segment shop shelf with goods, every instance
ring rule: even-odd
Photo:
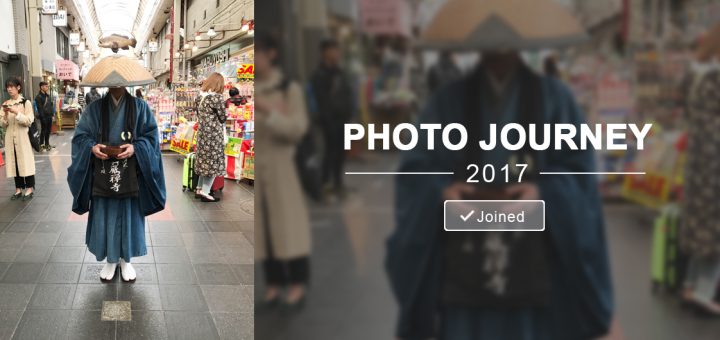
[[[690,61],[692,57],[685,48],[675,49],[667,48],[663,50],[658,49],[640,50],[633,55],[635,70],[634,92],[635,98],[635,109],[638,114],[638,120],[654,123],[650,139],[645,142],[645,150],[638,151],[633,167],[637,171],[646,171],[645,176],[629,176],[624,179],[622,193],[625,198],[650,208],[658,209],[666,204],[677,200],[681,194],[686,142],[685,114],[687,89],[684,84],[690,71]]]
[[[148,103],[155,114],[160,136],[159,136],[162,151],[170,150],[170,140],[177,128],[174,123],[175,109],[175,103],[172,91],[161,89],[151,89],[146,96]]]
[[[589,124],[600,124],[604,126],[608,124],[641,123],[635,111],[635,99],[632,94],[633,80],[632,68],[628,68],[625,60],[592,54],[568,57],[562,61],[568,65],[564,79],[570,87],[580,108],[586,115]],[[622,150],[600,150],[595,153],[598,171],[607,172],[622,172],[633,166],[635,153]],[[605,174],[599,177],[600,191],[604,198],[614,199],[622,197],[622,188],[624,180],[624,175]]]

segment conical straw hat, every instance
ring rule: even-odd
[[[120,55],[112,55],[104,58],[94,66],[90,70],[83,79],[82,86],[105,87],[117,87],[145,85],[156,82],[151,74],[136,61]]]
[[[568,10],[553,0],[449,0],[437,13],[422,35],[420,46],[431,48],[465,50],[494,50],[507,49],[518,50],[557,47],[581,42],[588,38],[583,28]]]

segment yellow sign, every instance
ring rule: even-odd
[[[238,67],[237,72],[237,78],[240,79],[254,79],[254,64],[242,64]]]
[[[190,152],[192,145],[191,141],[187,140],[177,139],[172,139],[170,142],[170,150],[184,155],[190,153]]]

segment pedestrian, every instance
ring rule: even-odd
[[[142,94],[142,89],[138,89],[140,88],[136,89],[135,93],[135,97],[139,99],[144,99],[143,92]]]
[[[202,94],[195,99],[198,114],[197,147],[194,166],[195,173],[199,176],[196,197],[200,198],[202,202],[219,202],[221,197],[215,197],[210,195],[212,185],[216,177],[224,176],[226,171],[224,143],[227,115],[222,94],[224,90],[224,77],[218,73],[212,73],[203,83],[201,88]]]
[[[552,55],[548,56],[544,59],[543,71],[546,76],[551,76],[557,78],[561,78],[561,76],[559,68],[557,64],[557,60],[556,56]]]
[[[55,108],[55,101],[52,97],[49,91],[49,85],[46,81],[39,82],[40,90],[38,94],[35,98],[35,103],[38,110],[38,115],[40,119],[41,126],[40,147],[42,152],[50,151],[53,147],[50,143],[51,130],[56,111]]]
[[[15,185],[15,193],[11,196],[11,200],[17,200],[22,198],[23,202],[33,198],[35,186],[35,163],[34,154],[28,133],[29,126],[34,123],[34,113],[32,103],[22,96],[23,84],[19,78],[11,77],[5,83],[5,87],[10,99],[3,103],[3,109],[0,115],[0,124],[5,130],[5,152],[6,162],[5,166],[7,178],[14,177]]]
[[[431,94],[433,93],[442,87],[455,81],[456,81],[462,77],[462,72],[455,61],[453,53],[447,49],[440,52],[439,59],[436,64],[432,66],[428,73],[428,88]]]
[[[517,150],[500,147],[487,151],[472,146],[456,152],[436,143],[433,149],[423,144],[404,154],[397,171],[401,173],[454,171],[455,175],[396,176],[396,226],[387,243],[386,266],[393,292],[400,306],[396,335],[397,339],[593,339],[608,334],[614,324],[611,279],[602,208],[595,176],[567,174],[541,175],[542,171],[571,172],[595,172],[594,157],[592,150],[557,150],[537,151],[528,147]],[[584,120],[569,89],[557,79],[536,74],[522,59],[519,50],[542,43],[570,44],[583,35],[581,26],[570,14],[549,0],[515,1],[516,6],[531,8],[566,25],[558,28],[554,21],[530,22],[523,32],[532,32],[532,36],[517,34],[498,36],[491,32],[518,31],[505,25],[519,14],[493,1],[483,8],[493,15],[471,9],[479,7],[474,0],[454,0],[442,7],[425,34],[425,43],[434,48],[459,47],[481,51],[480,65],[472,73],[442,88],[432,95],[416,124],[436,124],[463,123],[468,131],[468,141],[486,140],[492,124],[572,124],[578,129]],[[521,231],[509,232],[443,231],[444,203],[450,200],[538,200],[543,202],[546,229],[542,232]],[[526,166],[522,178],[497,176],[485,183],[470,183],[470,163],[494,168]],[[471,33],[452,31],[447,27],[461,27]],[[441,139],[440,132],[430,131],[435,140]],[[478,22],[457,22],[459,17]],[[564,37],[553,35],[558,31],[563,31]]]
[[[78,101],[78,103],[81,109],[81,112],[85,107],[86,103],[85,102],[85,94],[83,88],[79,88]]]
[[[309,281],[310,269],[309,255],[311,246],[309,217],[294,158],[295,150],[308,129],[308,122],[303,89],[299,84],[286,78],[277,65],[279,49],[276,40],[269,36],[260,35],[256,40],[255,53],[256,80],[255,85],[257,96],[255,101],[256,119],[256,129],[266,132],[257,136],[256,145],[262,148],[263,157],[257,158],[256,167],[261,170],[257,172],[255,183],[255,199],[259,213],[256,217],[256,223],[258,227],[255,257],[258,264],[262,264],[266,285],[264,296],[259,304],[263,308],[271,308],[283,304],[291,309],[301,307],[305,300],[305,288]],[[280,296],[284,288],[288,288],[284,299]]]
[[[345,151],[343,145],[343,138],[344,124],[350,122],[354,109],[354,97],[351,79],[344,71],[340,64],[342,56],[339,45],[335,40],[329,39],[324,41],[320,44],[321,60],[310,81],[320,124],[325,143],[324,171],[323,180],[326,187],[326,192],[343,197],[346,193],[343,184],[343,170],[345,159]]]
[[[229,108],[231,104],[237,106],[239,106],[243,105],[247,103],[246,99],[241,96],[240,95],[239,91],[236,87],[232,87],[229,91],[229,98],[226,100],[225,104],[226,108]]]
[[[720,316],[720,306],[715,299],[718,284],[720,280],[720,211],[712,207],[718,198],[720,183],[716,180],[718,173],[717,149],[720,148],[720,137],[717,133],[717,127],[720,122],[720,70],[715,62],[720,55],[720,23],[704,37],[698,49],[692,79],[689,83],[688,114],[687,124],[688,136],[686,167],[684,171],[683,220],[679,234],[682,249],[689,257],[685,286],[682,296],[683,300],[697,306],[702,310],[712,315]]]
[[[86,94],[86,96],[85,101],[88,106],[93,102],[96,100],[100,99],[101,97],[100,93],[98,92],[96,87],[92,87],[90,92]]]
[[[67,180],[73,197],[72,211],[78,214],[89,212],[85,239],[89,250],[98,261],[107,261],[100,273],[100,279],[104,281],[112,280],[119,265],[123,281],[134,281],[138,275],[131,263],[132,258],[146,255],[145,228],[146,217],[164,209],[166,196],[162,156],[160,151],[158,127],[151,109],[145,101],[137,99],[125,90],[126,83],[139,84],[148,84],[155,81],[149,73],[136,62],[124,56],[109,56],[97,63],[84,78],[86,85],[109,87],[108,93],[100,99],[92,102],[82,116],[72,139],[72,162],[68,170]],[[122,77],[113,77],[117,72],[121,72]]]

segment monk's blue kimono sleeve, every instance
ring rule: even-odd
[[[554,306],[550,310],[555,334],[573,336],[577,338],[588,338],[600,336],[609,328],[613,311],[612,288],[603,215],[596,175],[543,175],[538,182],[541,197],[546,203],[546,225],[558,255],[556,260],[560,262],[554,266],[553,299]],[[550,123],[569,123],[579,127],[585,120],[568,88],[555,79],[546,79],[546,98],[551,98],[546,105]],[[553,172],[596,172],[593,150],[550,150],[541,154],[542,171]],[[579,136],[575,140],[579,146]]]
[[[440,258],[436,241],[441,235],[443,223],[442,218],[443,200],[441,191],[451,183],[452,175],[401,175],[396,177],[396,228],[387,243],[386,269],[389,276],[392,289],[400,307],[397,331],[397,336],[403,339],[427,338],[433,334],[436,327],[436,306],[440,290]],[[434,136],[434,150],[428,150],[426,130],[420,130],[419,143],[413,150],[404,152],[398,172],[446,172],[454,170],[455,161],[451,152],[443,146],[439,129]],[[452,112],[453,106],[458,103],[446,100],[447,96],[440,94],[431,98],[419,118],[418,124],[446,124],[449,117],[443,113]]]
[[[72,211],[78,214],[83,214],[89,211],[92,191],[92,160],[94,156],[92,153],[91,148],[96,144],[99,131],[99,114],[100,102],[96,101],[89,106],[82,115],[75,129],[74,135],[72,139],[71,148],[72,162],[68,170],[67,181],[73,197]]]
[[[155,118],[146,102],[142,100],[137,100],[138,107],[137,112],[139,113],[136,131],[136,136],[133,141],[134,150],[138,163],[138,181],[140,185],[139,198],[140,206],[145,216],[151,215],[164,209],[166,200],[166,189],[161,151],[159,141],[159,133],[157,124]]]

